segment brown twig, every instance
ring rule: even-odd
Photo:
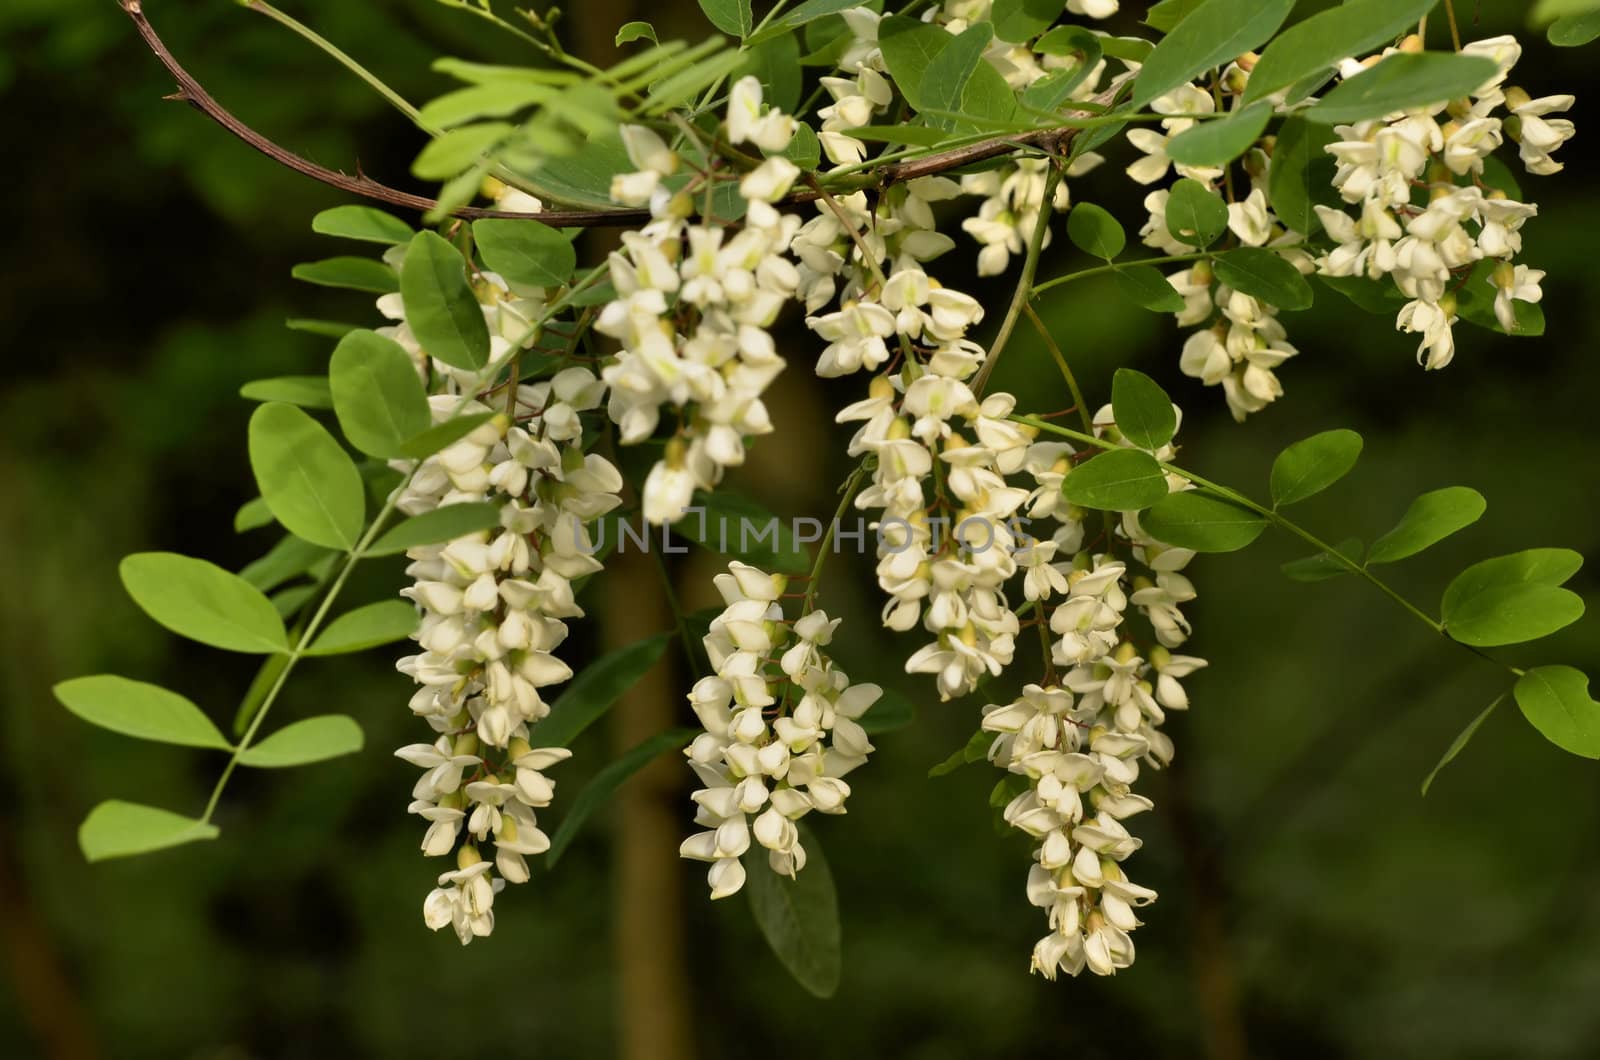
[[[132,21],[142,40],[175,80],[180,91],[166,98],[187,102],[244,143],[282,165],[329,186],[385,204],[419,212],[430,212],[439,205],[434,199],[401,190],[359,174],[350,175],[307,160],[261,135],[219,104],[172,55],[143,12],[143,0],[117,0]],[[1023,146],[1039,147],[1049,153],[1059,153],[1080,130],[1076,126],[1039,130],[1005,136],[879,167],[864,174],[857,188],[880,187],[948,171],[996,158]],[[468,219],[487,218],[529,219],[560,227],[630,226],[650,219],[648,210],[624,208],[522,212],[463,206],[450,211],[455,216]],[[810,202],[821,197],[817,189],[803,189],[781,201],[790,204]]]

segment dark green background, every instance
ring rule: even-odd
[[[0,8],[0,81],[10,213],[0,287],[5,366],[0,457],[0,1052],[13,1056],[610,1055],[629,1011],[617,990],[607,815],[596,817],[558,870],[502,896],[496,935],[467,949],[422,927],[419,905],[436,869],[414,852],[422,828],[403,813],[415,771],[386,752],[421,736],[388,651],[306,665],[283,698],[282,718],[339,710],[362,720],[369,750],[331,765],[239,776],[225,798],[221,842],[89,868],[73,838],[86,809],[108,796],[196,810],[220,763],[214,756],[128,741],[81,724],[52,701],[52,682],[111,670],[176,687],[225,721],[249,677],[248,661],[169,638],[130,605],[115,579],[118,557],[135,549],[175,548],[238,567],[269,547],[268,532],[234,536],[231,512],[253,494],[244,454],[245,379],[321,368],[329,343],[283,329],[290,315],[376,321],[368,301],[291,282],[292,263],[350,250],[309,234],[309,215],[343,199],[265,161],[180,104],[160,101],[172,86],[110,0],[10,0]],[[869,562],[833,564],[823,604],[847,615],[846,669],[897,684],[919,699],[918,724],[882,738],[844,817],[820,822],[842,901],[847,970],[837,999],[814,1002],[785,978],[749,922],[742,899],[710,906],[696,865],[685,865],[694,1020],[703,1056],[1233,1056],[1586,1057],[1600,1049],[1600,839],[1595,828],[1600,771],[1547,745],[1506,705],[1422,800],[1417,785],[1461,726],[1505,688],[1503,672],[1443,643],[1363,584],[1290,585],[1276,570],[1297,548],[1273,535],[1245,553],[1196,561],[1193,651],[1213,661],[1191,684],[1193,712],[1173,722],[1179,768],[1153,780],[1132,877],[1159,889],[1129,973],[1049,984],[1026,973],[1043,917],[1023,899],[1027,845],[992,828],[987,765],[929,782],[924,773],[972,732],[979,703],[944,704],[881,665],[915,646],[880,635]],[[1329,538],[1380,533],[1422,489],[1471,484],[1490,500],[1481,524],[1393,571],[1396,582],[1427,604],[1467,561],[1538,544],[1598,553],[1594,247],[1600,219],[1587,161],[1593,54],[1554,51],[1515,22],[1521,3],[1484,3],[1477,36],[1518,28],[1530,48],[1516,79],[1533,90],[1579,93],[1567,173],[1523,181],[1544,214],[1528,227],[1524,261],[1545,269],[1550,338],[1513,341],[1463,330],[1455,364],[1426,376],[1413,362],[1411,341],[1324,289],[1314,310],[1284,317],[1303,354],[1282,369],[1289,396],[1242,428],[1176,368],[1181,336],[1170,322],[1125,308],[1110,285],[1076,284],[1041,304],[1095,396],[1119,363],[1152,372],[1186,408],[1185,462],[1259,495],[1276,449],[1320,428],[1356,427],[1368,441],[1359,473],[1300,512]],[[155,0],[149,12],[176,52],[228,107],[302,155],[401,182],[418,137],[358,82],[276,26],[225,1]],[[424,0],[288,5],[416,100],[449,87],[425,66],[435,54],[517,59],[474,20]],[[826,515],[843,472],[843,433],[822,426],[861,381],[823,388],[805,371],[816,343],[791,328],[783,347],[796,362],[774,402],[780,434],[734,483],[788,514]],[[995,377],[1037,410],[1066,406],[1046,357],[1022,332]],[[1593,619],[1507,657],[1600,669]],[[560,773],[555,818],[609,751],[598,729]],[[1137,199],[1110,168],[1073,186],[1139,226]],[[585,4],[574,18],[592,50],[637,11]],[[692,4],[650,5],[657,26],[699,37]],[[355,589],[360,600],[391,592],[399,566],[373,566]],[[958,285],[976,252],[966,240],[940,269]],[[1040,274],[1075,266],[1062,238]],[[976,287],[995,306],[1007,289]]]

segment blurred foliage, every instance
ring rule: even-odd
[[[8,356],[0,448],[0,874],[9,961],[0,994],[0,1050],[17,1057],[52,1050],[123,1056],[451,1055],[488,1044],[511,1055],[606,1055],[619,1019],[604,818],[591,825],[556,872],[507,897],[493,939],[468,948],[424,930],[419,913],[434,867],[417,856],[418,823],[402,813],[414,771],[383,752],[418,737],[386,653],[311,664],[286,693],[285,718],[334,709],[362,718],[370,751],[323,767],[240,777],[222,810],[220,842],[88,869],[72,832],[94,801],[129,792],[172,807],[198,807],[217,762],[175,749],[130,744],[71,719],[48,694],[54,680],[107,669],[173,685],[225,720],[249,679],[248,662],[171,639],[138,615],[116,586],[115,562],[134,548],[174,547],[238,567],[268,547],[262,533],[233,535],[231,512],[251,494],[244,456],[244,379],[312,369],[330,344],[281,327],[285,316],[372,319],[363,299],[291,284],[289,265],[328,252],[306,221],[335,195],[273,166],[164,95],[171,87],[109,0],[12,0],[0,7],[0,91],[13,133],[13,216],[0,275],[0,330]],[[1192,682],[1193,711],[1174,725],[1179,768],[1156,780],[1135,877],[1160,891],[1130,974],[1049,985],[1025,973],[1039,913],[1025,902],[1026,847],[992,828],[985,765],[930,782],[924,773],[972,732],[977,705],[939,706],[924,685],[880,674],[919,697],[919,724],[883,738],[846,815],[819,829],[841,889],[846,951],[844,987],[826,1004],[801,996],[763,946],[741,902],[705,903],[696,866],[686,865],[696,1024],[705,1056],[1229,1055],[1232,1028],[1257,1056],[1584,1057],[1600,1038],[1599,776],[1590,762],[1556,752],[1504,705],[1422,800],[1417,785],[1458,730],[1504,688],[1498,670],[1470,663],[1361,584],[1292,585],[1275,568],[1300,550],[1272,535],[1246,553],[1197,561],[1194,650],[1213,664]],[[1424,376],[1405,339],[1325,290],[1312,311],[1284,316],[1302,355],[1283,369],[1289,396],[1243,428],[1177,370],[1177,330],[1086,280],[1041,303],[1091,394],[1105,395],[1113,367],[1130,361],[1160,378],[1186,410],[1184,460],[1206,474],[1262,495],[1272,452],[1312,431],[1349,425],[1368,438],[1358,474],[1302,511],[1331,538],[1380,530],[1423,488],[1470,483],[1491,501],[1484,522],[1394,572],[1404,589],[1429,600],[1471,559],[1534,545],[1572,546],[1592,560],[1575,587],[1593,599],[1600,537],[1592,395],[1600,385],[1600,304],[1592,265],[1600,205],[1577,155],[1591,130],[1582,109],[1568,173],[1528,183],[1544,214],[1529,229],[1525,260],[1546,270],[1550,337],[1514,342],[1466,333],[1453,367]],[[296,152],[403,184],[416,135],[364,88],[287,33],[223,0],[146,4],[173,49],[226,106]],[[443,87],[426,62],[437,54],[515,59],[475,21],[423,0],[294,7],[415,99]],[[821,384],[796,367],[775,404],[782,443],[731,483],[793,513],[827,512],[845,464],[818,424],[853,384]],[[846,669],[875,678],[895,650],[878,631],[869,564],[831,566],[823,604],[847,617]],[[1043,352],[1023,328],[994,380],[1042,409],[1068,405]],[[1526,35],[1529,89],[1589,92],[1589,53],[1553,53]],[[1600,675],[1592,618],[1537,651]],[[555,813],[609,754],[598,730],[562,770]],[[1074,183],[1073,193],[1139,217],[1137,204],[1108,172]],[[1485,1],[1474,37],[1516,28],[1522,4]],[[363,573],[360,599],[390,592],[399,562]],[[660,24],[694,14],[683,1],[650,15]],[[803,365],[808,339],[791,329],[785,348]],[[1074,253],[1060,239],[1041,275]],[[792,461],[813,445],[828,467]],[[965,243],[942,267],[971,267]]]

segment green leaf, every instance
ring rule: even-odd
[[[1028,41],[1042,33],[1062,14],[1062,4],[1053,0],[994,0],[990,13],[995,35],[1002,41],[1020,44]]]
[[[149,552],[125,556],[119,567],[120,578],[131,599],[156,622],[182,637],[225,650],[262,654],[288,651],[289,646],[282,621],[266,596],[243,579],[211,563],[173,553]]]
[[[295,585],[271,594],[270,599],[278,613],[286,620],[300,610],[318,591],[318,586],[309,584]]]
[[[1162,0],[1151,6],[1142,21],[1146,25],[1164,34],[1169,32],[1205,0]]]
[[[1168,486],[1165,474],[1157,462],[1149,453],[1135,449],[1117,449],[1102,452],[1072,470],[1064,480],[1062,490],[1067,500],[1079,506],[1099,510],[1134,511],[1146,509],[1168,495]]]
[[[361,751],[364,743],[362,728],[354,719],[345,715],[323,715],[295,722],[275,732],[241,752],[238,759],[240,764],[260,768],[284,768],[314,763]]]
[[[753,26],[752,8],[750,0],[699,0],[699,6],[710,22],[718,29],[730,35],[741,38],[748,36]]]
[[[1523,714],[1546,739],[1563,749],[1586,758],[1600,759],[1600,705],[1588,695],[1589,680],[1582,672],[1568,666],[1546,666],[1533,669],[1520,678],[1514,688],[1515,698]]]
[[[1347,124],[1382,117],[1401,110],[1434,105],[1470,94],[1494,76],[1499,68],[1494,61],[1485,57],[1437,52],[1426,52],[1418,54],[1395,53],[1337,86],[1304,113],[1309,120],[1326,124]]]
[[[1109,261],[1121,253],[1126,244],[1126,235],[1121,225],[1110,212],[1093,203],[1081,203],[1073,207],[1068,216],[1067,223],[1068,236],[1076,247],[1090,254]]]
[[[1140,520],[1143,529],[1158,540],[1172,546],[1191,549],[1198,552],[1229,552],[1244,548],[1257,539],[1267,526],[1267,520],[1253,511],[1226,500],[1196,491],[1186,491],[1171,494],[1152,507]]]
[[[418,618],[415,606],[405,600],[386,600],[366,605],[345,613],[333,620],[316,638],[306,651],[308,656],[322,656],[357,652],[406,639],[417,629]]]
[[[1537,0],[1528,16],[1529,23],[1536,24],[1575,14],[1580,14],[1600,9],[1600,0]]]
[[[415,235],[411,227],[394,216],[374,208],[356,205],[345,205],[321,211],[312,219],[312,229],[316,233],[355,240],[391,245],[405,244]]]
[[[293,278],[321,286],[351,289],[380,294],[386,294],[399,290],[399,281],[392,268],[380,261],[361,257],[342,256],[294,266],[290,272]]]
[[[434,138],[421,151],[411,167],[412,175],[425,180],[448,180],[474,167],[482,156],[512,132],[513,126],[505,122],[485,122],[451,129]]]
[[[1349,0],[1341,5],[1321,12],[1285,30],[1266,48],[1251,73],[1244,97],[1245,102],[1254,102],[1316,74],[1330,70],[1345,58],[1364,55],[1411,29],[1439,0]]]
[[[890,76],[912,107],[920,111],[926,106],[921,93],[930,64],[955,38],[940,27],[901,15],[889,15],[880,20],[878,33],[880,49]]]
[[[1231,288],[1273,306],[1287,310],[1304,310],[1313,304],[1314,296],[1310,285],[1295,267],[1276,253],[1265,248],[1243,247],[1219,255],[1213,262],[1216,278]]]
[[[242,533],[268,525],[275,521],[263,498],[256,497],[240,506],[234,517],[234,529],[236,533]]]
[[[692,511],[672,524],[673,532],[710,550],[740,559],[764,570],[792,575],[809,574],[812,556],[805,544],[799,541],[792,527],[755,502],[741,495],[720,489],[713,493],[696,493],[694,506],[704,509],[703,515]]]
[[[1270,490],[1275,508],[1294,504],[1314,496],[1336,483],[1353,469],[1363,449],[1363,438],[1353,430],[1337,429],[1310,436],[1285,448],[1274,461],[1270,475]]]
[[[486,117],[508,117],[530,106],[555,103],[565,99],[560,89],[549,85],[529,82],[500,81],[462,88],[432,100],[422,107],[420,114],[423,123],[435,128],[448,128]],[[458,163],[452,163],[463,169],[475,162],[478,151],[473,151]],[[463,144],[472,142],[475,137],[461,140]],[[407,236],[396,242],[405,242],[411,237]]]
[[[974,732],[965,744],[945,759],[930,769],[928,773],[929,779],[946,775],[967,764],[985,760],[988,750],[997,735],[981,728]]]
[[[349,456],[327,430],[297,407],[281,403],[268,403],[257,408],[249,423],[249,452],[251,465],[260,493],[275,517],[286,529],[314,544],[346,551],[355,546],[363,527],[365,502],[360,473]]]
[[[621,26],[616,35],[614,41],[616,47],[641,39],[647,40],[652,44],[659,44],[657,33],[649,22],[635,20],[628,22]]]
[[[1226,230],[1228,221],[1227,207],[1219,195],[1205,185],[1190,178],[1182,178],[1173,185],[1166,206],[1165,216],[1169,233],[1180,242],[1202,248],[1210,245]]]
[[[452,540],[470,534],[495,528],[500,525],[500,507],[492,502],[449,504],[404,520],[381,535],[365,551],[365,556],[380,556],[400,553],[409,549]]]
[[[539,746],[568,747],[584,731],[604,714],[655,665],[673,638],[673,633],[663,633],[649,637],[606,654],[576,674],[552,706],[550,714],[538,724]]]
[[[746,45],[752,46],[823,18],[861,5],[859,0],[807,0],[746,40]]]
[[[1416,554],[1478,521],[1486,509],[1486,502],[1480,494],[1468,487],[1448,487],[1423,494],[1414,500],[1397,526],[1374,542],[1366,560],[1369,565],[1393,562]]]
[[[803,73],[800,63],[800,49],[797,34],[785,34],[748,49],[745,72],[756,76],[763,86],[763,98],[769,104],[787,113],[792,113],[799,105],[802,87]],[[816,163],[801,168],[815,168]],[[810,138],[816,143],[814,132]]]
[[[807,854],[806,866],[792,880],[771,870],[766,849],[754,843],[744,859],[747,875],[746,888],[753,917],[775,955],[793,977],[807,991],[818,998],[831,998],[838,988],[842,966],[840,930],[837,895],[832,875],[819,843],[803,829],[802,841]]]
[[[1268,195],[1273,211],[1287,227],[1302,234],[1314,236],[1320,229],[1320,221],[1314,209],[1317,204],[1330,204],[1336,197],[1331,188],[1337,163],[1325,150],[1326,145],[1338,138],[1328,126],[1311,123],[1300,117],[1290,117],[1278,130],[1268,174]]]
[[[1141,449],[1156,450],[1166,446],[1174,437],[1178,426],[1177,415],[1170,398],[1161,386],[1150,377],[1133,369],[1121,368],[1114,373],[1112,392],[1114,422],[1123,437]]]
[[[472,371],[481,368],[488,362],[490,345],[488,329],[482,310],[467,281],[466,263],[453,245],[431,231],[422,231],[409,244],[401,274],[400,285],[408,323],[426,353],[453,367]]]
[[[240,388],[239,395],[249,400],[264,402],[282,402],[309,408],[325,409],[334,407],[327,377],[305,375],[300,376],[288,376],[257,380],[246,383]]]
[[[340,338],[352,330],[357,330],[361,325],[309,318],[287,318],[284,325],[291,330],[336,339]]]
[[[1015,97],[995,68],[983,61],[983,54],[992,39],[992,27],[987,22],[976,22],[954,37],[931,58],[923,75],[919,94],[923,108],[931,112],[955,112],[978,119],[1008,120],[1015,112]],[[940,118],[938,124],[962,124]]]
[[[796,131],[790,142],[780,154],[803,170],[815,170],[821,163],[821,149],[818,137],[807,124],[801,122],[796,124]]]
[[[473,236],[487,267],[512,283],[532,287],[549,287],[567,283],[576,267],[576,255],[571,241],[556,230],[536,221],[504,219],[480,219],[472,223]]]
[[[1379,283],[1364,276],[1334,277],[1318,275],[1319,282],[1342,295],[1363,310],[1370,313],[1392,317],[1404,300],[1404,296],[1392,282]]]
[[[146,853],[196,841],[214,839],[220,833],[216,826],[154,807],[118,800],[108,800],[96,806],[80,826],[78,833],[79,845],[86,859],[91,862]]]
[[[270,592],[287,581],[302,574],[319,561],[336,554],[291,534],[280,539],[266,555],[248,565],[239,572],[242,578],[264,593]]]
[[[911,699],[895,690],[883,688],[879,697],[859,720],[864,731],[871,735],[897,730],[911,725],[915,719],[915,709]]]
[[[1493,701],[1479,714],[1455,737],[1438,762],[1422,781],[1421,788],[1421,796],[1426,796],[1433,782],[1441,770],[1458,756],[1478,730],[1506,697],[1503,693]]]
[[[1481,594],[1506,587],[1535,585],[1557,587],[1569,580],[1581,567],[1583,560],[1580,554],[1572,550],[1556,548],[1536,548],[1481,561],[1469,567],[1456,577],[1445,590],[1441,604],[1441,614],[1448,616]]]
[[[1175,313],[1183,311],[1186,304],[1183,298],[1160,271],[1153,266],[1133,264],[1120,266],[1112,273],[1115,284],[1122,294],[1141,307],[1154,312]]]
[[[1323,552],[1284,563],[1280,568],[1283,574],[1292,581],[1307,583],[1319,582],[1352,573],[1349,567],[1327,552]],[[1359,564],[1361,559],[1362,543],[1359,538],[1349,538],[1335,546],[1336,551],[1350,561]]]
[[[652,85],[645,102],[645,113],[659,115],[681,104],[736,71],[745,61],[745,54],[736,50],[728,50],[704,59],[681,71]]]
[[[1294,6],[1295,0],[1206,0],[1175,25],[1144,62],[1135,80],[1132,104],[1134,109],[1143,109],[1147,103],[1189,81],[1200,72],[1223,65],[1266,42],[1277,30]]]
[[[1460,643],[1475,647],[1491,647],[1532,641],[1549,635],[1577,621],[1584,614],[1584,603],[1581,597],[1567,589],[1537,584],[1499,586],[1476,593],[1458,603],[1443,619],[1447,634]]]
[[[684,746],[702,730],[680,728],[663,732],[636,745],[598,771],[573,800],[550,843],[546,864],[553,868],[587,819],[631,776],[664,752]]]
[[[490,411],[460,416],[438,423],[408,440],[400,447],[400,456],[421,461],[469,434],[479,426],[492,419],[495,414]]]
[[[1175,162],[1192,166],[1221,166],[1245,154],[1261,136],[1272,113],[1272,106],[1267,103],[1256,103],[1234,111],[1223,118],[1199,121],[1170,140],[1166,148],[1168,156]]]
[[[1587,13],[1566,16],[1559,19],[1549,27],[1547,34],[1548,40],[1554,45],[1562,47],[1576,47],[1585,45],[1600,37],[1600,11],[1592,11]]]
[[[383,459],[401,456],[403,443],[429,428],[432,420],[425,390],[412,357],[399,344],[372,331],[357,330],[342,338],[331,356],[327,383],[342,432],[354,447],[365,454]]]
[[[1035,52],[1058,57],[1072,56],[1075,60],[1072,66],[1055,70],[1027,87],[1021,95],[1021,103],[1028,108],[1052,113],[1064,103],[1100,62],[1103,52],[1100,38],[1082,26],[1066,25],[1051,30],[1032,45]]]
[[[77,678],[58,683],[53,690],[58,700],[72,713],[92,724],[127,736],[189,747],[227,749],[231,746],[214,724],[192,701],[160,686],[112,675],[97,675]]]

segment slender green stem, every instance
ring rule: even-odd
[[[1085,432],[1093,433],[1093,421],[1082,390],[1062,350],[1031,304],[1025,307],[1025,312],[1059,369],[1067,386]]]
[[[683,609],[671,579],[670,573],[658,550],[654,549],[646,549],[651,555],[658,573],[661,584],[674,617],[675,626],[690,674],[699,676],[700,664],[695,648],[694,639],[688,627]]]
[[[1097,266],[1065,274],[1043,282],[1034,286],[1032,293],[1036,296],[1047,290],[1087,277],[1115,272],[1127,268],[1137,266],[1147,266],[1191,262],[1211,258],[1215,254],[1210,251],[1198,251],[1194,253],[1146,258]]]
[[[424,121],[419,110],[397,92],[352,57],[312,29],[265,0],[249,0],[246,6],[282,24],[338,62],[365,82],[422,130],[435,137],[441,132]]]
[[[844,518],[867,473],[867,463],[863,462],[854,469],[841,488],[840,502],[819,544],[818,553],[810,571],[801,609],[801,616],[810,612],[819,589],[822,571],[840,521]]]
[[[271,686],[230,756],[211,793],[201,818],[202,822],[210,822],[227,784],[295,667],[307,650],[342,590],[356,564],[360,562],[393,511],[400,495],[420,465],[418,461],[400,485],[394,490],[346,557],[342,566],[316,609],[303,627],[294,645],[287,654]],[[491,379],[515,360],[525,343],[535,337],[550,320],[569,305],[573,297],[593,282],[602,272],[605,266],[597,266],[548,306],[519,341],[513,343],[507,353],[485,368],[482,378]],[[458,415],[473,398],[473,393],[462,396],[451,416]],[[263,665],[273,665],[276,656]]]
[[[1063,175],[1061,167],[1052,160],[1049,164],[1043,193],[1016,287],[1006,315],[990,347],[987,357],[971,385],[972,391],[980,397],[1024,309],[1033,297],[1034,289],[1033,284],[1044,243],[1054,211],[1054,197]]]
[[[1162,470],[1181,476],[1206,491],[1256,513],[1274,525],[1292,534],[1331,558],[1349,572],[1366,580],[1408,613],[1426,625],[1436,634],[1446,635],[1443,623],[1429,615],[1387,583],[1372,573],[1368,567],[1344,554],[1328,543],[1272,508],[1259,503],[1233,489],[1211,481],[1186,469],[1161,461]],[[1044,431],[1107,450],[1119,448],[1116,443],[1086,433],[1064,428],[1032,416],[1017,415],[1010,418]],[[1519,677],[1525,672],[1465,645],[1461,645],[1480,657],[1502,666]]]

